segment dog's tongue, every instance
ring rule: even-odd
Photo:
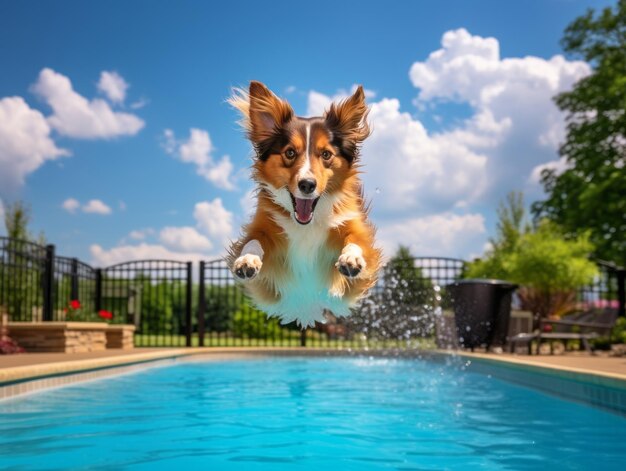
[[[295,215],[298,221],[302,223],[308,223],[312,219],[314,199],[305,199],[295,198]]]

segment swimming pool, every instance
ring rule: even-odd
[[[299,470],[442,469],[622,469],[626,458],[626,417],[571,402],[440,362],[409,359],[371,358],[266,358],[215,362],[183,362],[169,366],[48,391],[0,402],[0,469],[56,470],[65,469],[116,469]]]

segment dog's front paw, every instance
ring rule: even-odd
[[[362,255],[362,250],[357,246],[353,244],[349,244],[343,251],[335,265],[341,274],[347,277],[352,278],[356,277],[366,268],[366,262]]]
[[[238,279],[245,281],[250,280],[257,276],[262,266],[261,258],[257,255],[249,254],[245,254],[236,259],[233,265],[233,272]]]

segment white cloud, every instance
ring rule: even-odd
[[[444,213],[435,215],[415,218],[410,217],[397,222],[380,225],[378,232],[378,238],[382,246],[386,257],[392,256],[400,244],[408,246],[412,254],[416,256],[433,256],[464,257],[473,250],[482,246],[486,235],[485,222],[484,217],[480,214],[457,215],[452,213]]]
[[[33,85],[32,90],[46,101],[53,110],[53,114],[47,118],[49,124],[61,134],[69,137],[86,139],[105,138],[112,138],[125,135],[133,135],[139,132],[144,126],[144,121],[135,115],[123,112],[113,111],[108,103],[104,100],[96,98],[90,101],[73,90],[72,83],[67,77],[48,68],[41,71],[37,82]]]
[[[483,152],[487,157],[488,185],[484,193],[484,199],[498,199],[514,186],[521,187],[538,165],[555,160],[558,144],[564,137],[564,118],[552,100],[557,93],[571,88],[575,82],[590,73],[589,65],[580,61],[569,61],[559,55],[546,59],[529,56],[521,58],[500,58],[498,39],[473,36],[463,28],[443,34],[441,49],[433,52],[425,61],[414,63],[409,74],[412,82],[419,90],[417,100],[422,103],[448,101],[468,103],[475,113],[461,126],[440,136],[446,139],[461,140],[470,150]]]
[[[107,215],[111,213],[112,211],[110,207],[100,200],[96,199],[92,199],[82,206],[82,211],[86,213],[91,213],[96,214]]]
[[[194,207],[193,216],[196,222],[196,227],[188,226],[168,226],[161,229],[158,234],[160,244],[150,244],[145,242],[146,238],[156,232],[150,228],[132,231],[128,237],[142,242],[137,245],[128,244],[124,239],[119,245],[108,250],[97,244],[92,245],[90,249],[94,265],[105,266],[130,260],[149,259],[167,259],[183,261],[194,261],[214,259],[224,256],[226,246],[233,235],[233,223],[234,215],[224,207],[220,198],[210,201],[198,202]]]
[[[99,199],[94,199],[90,200],[86,203],[81,205],[80,201],[74,198],[67,198],[62,204],[62,208],[71,214],[75,214],[79,209],[85,213],[97,214],[106,215],[111,214],[112,210],[111,208]]]
[[[124,102],[129,84],[116,72],[102,71],[100,77],[97,87],[100,92],[106,95],[111,102],[121,104]]]
[[[559,159],[548,162],[538,165],[534,167],[529,178],[529,183],[534,184],[540,183],[543,170],[555,170],[557,175],[562,173],[570,167],[570,165],[564,156]]]
[[[147,229],[135,230],[131,231],[128,236],[129,237],[134,240],[143,240],[149,236],[154,234],[154,230],[151,228],[145,228]]]
[[[558,55],[548,59],[535,57],[501,58],[497,39],[473,36],[463,29],[444,33],[441,48],[431,53],[426,60],[414,63],[409,72],[410,81],[419,89],[415,103],[420,113],[428,112],[441,118],[441,131],[428,131],[417,116],[404,112],[399,100],[392,97],[370,102],[373,133],[363,146],[364,181],[366,191],[373,202],[373,217],[377,222],[386,221],[380,232],[393,242],[400,242],[400,234],[411,235],[402,229],[404,223],[416,230],[419,221],[428,221],[450,227],[459,213],[494,215],[497,204],[510,190],[526,190],[531,199],[538,194],[537,176],[543,167],[563,169],[563,162],[556,161],[558,145],[564,138],[564,117],[553,102],[553,97],[590,72],[589,64],[578,61],[569,61]],[[348,96],[343,90],[332,96],[311,90],[308,97],[308,114],[319,115],[333,101]],[[447,102],[466,104],[470,110],[470,117],[460,122],[446,122],[447,110],[439,111],[438,106]],[[451,240],[434,228],[429,231],[438,237],[421,236],[414,247],[427,253],[428,243],[454,250],[446,241]],[[458,244],[470,253],[481,250],[484,240],[469,245],[459,238]]]
[[[213,154],[216,150],[207,131],[195,128],[191,128],[189,138],[183,141],[178,141],[175,136],[174,132],[170,129],[166,129],[163,133],[162,146],[167,153],[186,163],[190,163],[196,166],[197,173],[220,188],[230,190],[235,188],[232,182],[233,165],[228,155],[224,155],[217,163],[215,160]]]
[[[377,187],[380,192],[372,196],[375,202],[376,211],[389,213],[405,213],[409,211],[417,211],[421,214],[449,209],[459,200],[474,200],[483,190],[486,183],[485,169],[487,161],[487,157],[469,148],[458,138],[429,134],[420,121],[413,119],[408,113],[400,111],[400,102],[396,99],[384,99],[372,105],[370,116],[375,131],[363,146],[363,161],[365,165],[364,179],[366,191],[370,194]]]
[[[139,98],[141,99],[135,101],[130,104],[130,108],[133,109],[140,109],[146,106],[150,103],[150,100],[146,98]]]
[[[187,227],[165,227],[160,232],[159,238],[160,242],[172,250],[188,253],[193,252],[205,252],[212,249],[213,245],[209,239],[198,232],[195,228],[186,226]]]
[[[331,103],[343,100],[353,94],[356,90],[358,86],[356,84],[351,87],[350,91],[344,90],[339,90],[331,97],[313,90],[309,92],[308,97],[307,116],[321,116],[329,107]],[[367,99],[372,99],[377,95],[373,90],[364,89],[364,92]]]
[[[67,198],[62,204],[62,208],[66,210],[68,212],[73,214],[74,213],[80,208],[80,202],[77,200],[73,198]]]
[[[372,104],[369,117],[374,129],[373,135],[364,143],[362,160],[365,166],[363,175],[366,191],[373,200],[375,213],[398,214],[418,211],[420,215],[450,209],[461,200],[471,201],[480,195],[486,184],[485,168],[488,160],[485,155],[468,147],[468,137],[462,134],[454,135],[429,134],[421,122],[413,118],[409,113],[401,111],[399,100],[385,98]],[[309,113],[315,114],[328,107],[328,103],[344,96],[327,97],[317,92],[310,92],[309,97]]]
[[[136,260],[153,259],[161,259],[183,261],[194,261],[205,260],[208,258],[206,254],[180,252],[170,250],[161,245],[142,243],[138,245],[121,245],[108,250],[97,244],[90,245],[91,263],[95,266],[101,267],[113,265],[119,263]]]
[[[23,184],[25,177],[39,168],[47,161],[71,154],[66,149],[58,148],[50,136],[51,129],[43,114],[32,108],[20,97],[5,97],[0,100],[0,194],[13,191]]]
[[[206,201],[195,204],[193,215],[197,223],[197,227],[218,244],[218,245],[225,246],[233,235],[233,213],[224,208],[221,198],[216,198],[212,201]]]

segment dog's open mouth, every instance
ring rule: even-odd
[[[294,195],[290,193],[294,209],[294,215],[297,222],[304,225],[310,223],[313,218],[313,214],[316,206],[319,200],[319,198],[304,199],[295,197]]]

